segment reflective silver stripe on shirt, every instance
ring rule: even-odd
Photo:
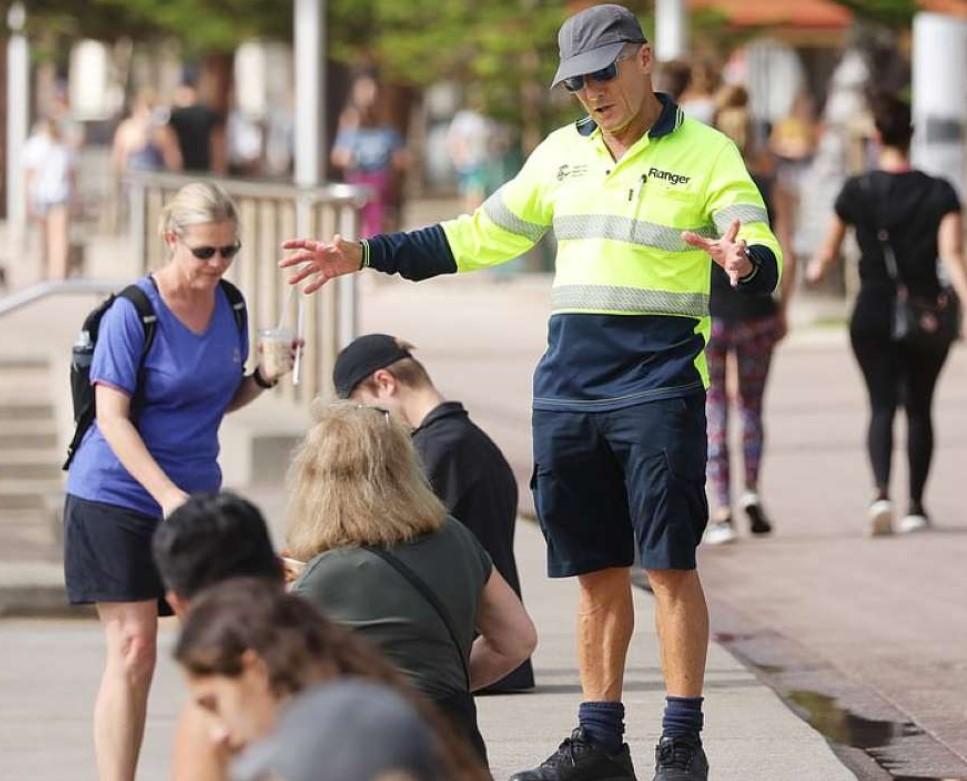
[[[547,231],[549,226],[542,226],[522,219],[512,212],[503,201],[500,189],[487,199],[482,206],[484,212],[490,220],[503,229],[509,232],[526,238],[535,243],[540,240]]]
[[[770,223],[766,208],[749,204],[737,204],[725,208],[713,214],[713,220],[719,236],[723,235],[735,219],[739,219],[742,224],[756,222]]]
[[[644,314],[676,315],[702,318],[708,315],[708,295],[700,293],[683,293],[615,286],[581,285],[566,285],[552,288],[552,309],[557,309],[599,310]]]
[[[682,240],[681,235],[683,230],[692,230],[700,235],[711,238],[716,236],[710,225],[697,228],[675,228],[654,223],[613,215],[571,215],[555,217],[553,226],[557,240],[604,239],[622,241],[672,252],[682,252],[694,250]]]

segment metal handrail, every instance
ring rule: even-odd
[[[117,291],[124,287],[128,283],[85,278],[76,278],[60,281],[45,281],[19,291],[0,297],[0,318],[48,297],[58,295],[87,294],[100,294],[104,295]]]
[[[201,180],[218,184],[234,197],[251,198],[292,199],[304,198],[314,202],[325,202],[334,204],[361,207],[368,198],[368,188],[339,183],[328,183],[320,186],[308,187],[286,183],[218,177],[201,174],[195,176],[177,173],[134,171],[125,174],[125,182],[136,187],[150,187],[174,191],[187,184]]]

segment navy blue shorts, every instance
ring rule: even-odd
[[[705,475],[707,444],[704,393],[649,402],[614,411],[594,412],[533,411],[534,463],[532,486],[538,518],[548,546],[548,570],[550,577],[565,577],[634,564],[636,543],[643,568],[652,569],[695,570],[695,553],[708,520]]]
[[[161,520],[127,508],[105,503],[87,500],[68,494],[65,501],[64,518],[64,562],[67,593],[71,605],[104,602],[130,602],[158,600],[159,616],[172,615],[171,608],[164,599],[164,588],[153,558],[151,544],[154,531]]]

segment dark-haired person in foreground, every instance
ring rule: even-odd
[[[520,599],[522,595],[513,545],[518,507],[518,486],[513,471],[503,454],[490,437],[471,420],[467,411],[460,402],[447,400],[436,387],[423,364],[412,355],[413,345],[387,334],[367,334],[356,339],[339,353],[333,371],[333,382],[339,397],[387,409],[412,429],[412,440],[425,474],[434,492],[444,504],[449,514],[470,529],[492,559],[494,566]],[[535,679],[529,658],[509,675],[483,690],[490,693],[520,691],[533,688]]]
[[[443,767],[442,777],[448,781],[483,781],[489,777],[472,756],[467,745],[456,737],[430,704],[403,681],[399,673],[367,643],[319,614],[308,602],[294,595],[287,594],[261,580],[247,578],[228,581],[209,588],[194,601],[184,621],[174,656],[183,669],[195,704],[204,711],[231,751],[237,751],[272,732],[281,714],[299,694],[314,685],[341,680],[360,680],[388,687],[407,701],[432,729],[433,761]],[[329,765],[319,767],[313,778],[331,779]]]
[[[967,302],[967,269],[964,258],[962,208],[955,190],[946,179],[934,177],[911,167],[909,151],[913,130],[909,105],[894,97],[881,97],[874,105],[876,136],[881,146],[876,170],[847,179],[835,202],[835,213],[822,246],[807,270],[807,280],[815,284],[836,263],[848,227],[854,226],[861,253],[859,264],[860,288],[850,322],[851,345],[867,386],[871,409],[867,443],[874,480],[874,493],[868,512],[869,533],[874,536],[889,534],[894,530],[894,508],[889,489],[893,443],[893,419],[901,402],[907,417],[907,451],[909,466],[909,503],[897,529],[905,533],[927,529],[931,523],[923,499],[933,452],[932,403],[935,386],[956,333],[954,328],[914,344],[899,343],[893,337],[895,303],[902,285],[912,300],[937,302],[942,290],[938,272],[938,257],[960,301]]]
[[[196,494],[175,511],[156,530],[152,543],[154,558],[166,590],[166,599],[178,616],[183,617],[198,594],[208,587],[238,577],[257,578],[281,592],[284,585],[282,565],[273,548],[266,523],[260,511],[250,502],[233,494],[226,492],[212,495]],[[231,753],[226,743],[212,740],[209,721],[203,712],[191,703],[181,710],[176,728],[172,777],[177,781],[220,781],[226,778]]]

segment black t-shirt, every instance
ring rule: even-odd
[[[450,514],[470,529],[490,556],[497,570],[520,597],[521,591],[513,547],[518,505],[518,491],[516,479],[508,462],[498,447],[487,434],[472,422],[460,402],[445,402],[430,412],[413,434],[413,442],[433,490],[446,506]],[[490,689],[496,690],[515,690],[531,688],[535,683],[531,662],[527,661]]]
[[[862,288],[892,296],[895,286],[888,273],[878,231],[885,226],[899,269],[900,276],[912,295],[934,296],[939,292],[940,285],[937,273],[938,247],[938,228],[943,217],[949,213],[960,211],[961,205],[955,190],[945,179],[932,177],[920,171],[897,173],[875,171],[847,179],[835,202],[835,211],[844,223],[854,226],[861,253],[859,272]]]
[[[733,288],[726,272],[714,262],[712,265],[709,309],[711,317],[731,322],[761,319],[774,315],[777,310],[777,303],[771,295],[750,295]],[[774,183],[774,178],[753,175],[753,180],[757,186],[764,200],[770,221],[774,220],[773,200],[772,195]]]
[[[176,135],[183,160],[184,169],[190,171],[208,171],[211,167],[210,145],[213,131],[218,122],[218,117],[212,109],[200,104],[173,109],[169,121]]]
[[[431,486],[452,515],[471,530],[491,557],[498,571],[519,595],[519,581],[513,550],[513,541],[518,505],[518,487],[513,471],[500,450],[490,437],[471,421],[466,410],[459,402],[445,402],[429,413],[413,434],[413,442]]]
[[[847,180],[835,202],[835,211],[843,222],[854,227],[861,252],[859,271],[861,285],[852,316],[851,328],[855,336],[863,334],[880,338],[890,332],[896,286],[888,272],[878,232],[886,227],[901,279],[913,296],[929,298],[937,295],[941,289],[938,274],[938,228],[944,216],[961,208],[956,192],[946,180],[915,171],[896,173],[874,171]]]

